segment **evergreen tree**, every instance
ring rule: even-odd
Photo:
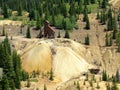
[[[87,33],[87,37],[85,37],[85,45],[90,45],[89,35]]]
[[[99,11],[98,10],[96,19],[100,19]]]
[[[55,16],[53,10],[52,13],[52,25],[55,25]]]
[[[9,85],[11,89],[12,90],[17,90],[15,88],[15,84],[13,80],[10,80],[10,84]]]
[[[61,6],[61,12],[65,18],[66,16],[67,18],[68,13],[67,8],[65,3],[62,3]]]
[[[3,14],[4,18],[8,18],[9,16],[8,7],[6,3],[4,3],[3,12]]]
[[[112,30],[112,24],[111,19],[108,19],[107,26],[107,30],[110,31]]]
[[[110,84],[108,83],[107,82],[106,90],[111,90]]]
[[[22,16],[22,5],[21,0],[17,1],[19,2],[18,7],[18,16]]]
[[[118,44],[118,52],[120,52],[120,41]]]
[[[47,3],[45,15],[45,20],[48,20],[49,16],[49,7]]]
[[[6,75],[4,73],[2,80],[2,90],[10,90],[9,83]]]
[[[109,40],[108,33],[106,33],[105,40],[106,47],[107,46],[109,46]]]
[[[53,76],[54,78],[52,68],[50,72],[50,76],[49,80],[52,80],[50,81],[54,80]]]
[[[31,38],[30,27],[28,25],[26,36],[26,38]]]
[[[111,38],[116,39],[117,35],[117,30],[113,30],[113,36],[112,34],[113,37]]]
[[[95,88],[100,89],[99,83],[97,83],[97,87]]]
[[[36,24],[36,28],[37,30],[41,28],[41,24],[40,17],[37,11],[37,17]]]
[[[23,33],[22,26],[20,28],[20,33],[22,34]]]
[[[113,80],[111,89],[114,90],[118,90],[117,84],[115,80],[114,82]]]
[[[103,23],[103,11],[101,11],[100,18],[100,23]]]
[[[112,38],[112,34],[110,34],[110,37],[109,46],[112,46],[113,43]]]
[[[22,73],[21,80],[26,81],[29,77],[28,73],[24,71],[20,72]]]
[[[77,90],[80,90],[80,86],[78,81],[77,84]]]
[[[13,53],[12,57],[13,61],[13,65],[15,73],[15,78],[14,79],[15,83],[15,87],[18,89],[20,89],[21,88],[21,84],[20,83],[22,75],[21,74],[21,67],[20,56],[16,54],[18,53],[14,50]]]
[[[105,25],[106,23],[106,15],[104,10],[103,17],[102,25]]]
[[[65,34],[64,38],[68,38],[69,39],[70,38],[68,30],[65,30]]]
[[[87,19],[88,17],[88,10],[86,5],[85,4],[84,9],[83,15],[84,15],[83,19],[84,23]]]
[[[27,87],[30,87],[30,81],[28,77],[27,83]]]
[[[70,6],[69,14],[72,16],[73,15],[75,15],[75,4],[73,2]]]
[[[44,85],[44,90],[47,90],[47,88],[45,84]]]
[[[6,54],[7,52],[10,56],[11,54],[11,47],[9,41],[8,36],[6,36],[3,42],[5,50],[6,50]]]
[[[107,7],[107,0],[102,0],[102,6],[100,7],[105,8]]]
[[[117,23],[116,23],[117,21],[114,16],[112,19],[112,28],[113,30],[117,30]]]
[[[2,36],[5,36],[5,30],[4,25],[2,31]]]
[[[90,24],[88,16],[86,19],[86,24],[85,29],[89,30],[90,28]]]
[[[57,38],[61,38],[60,31],[59,32]]]
[[[36,10],[31,9],[29,13],[30,22],[32,20],[34,20],[36,19]]]
[[[106,71],[103,71],[102,74],[102,79],[103,81],[107,81],[107,75]]]
[[[41,4],[37,7],[39,7],[38,11],[40,16],[42,17],[43,15],[43,11],[42,4]]]
[[[120,77],[119,70],[117,68],[116,74],[116,78],[117,82],[120,82]]]

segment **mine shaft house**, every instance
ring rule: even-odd
[[[54,38],[55,36],[55,31],[50,25],[48,21],[46,20],[44,24],[44,37],[47,38]]]

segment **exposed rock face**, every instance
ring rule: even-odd
[[[117,53],[116,48],[105,47],[93,46],[85,46],[79,43],[69,39],[49,39],[45,40],[41,39],[33,39],[17,38],[14,37],[12,41],[12,45],[16,48],[18,52],[21,56],[22,60],[22,65],[23,69],[29,72],[36,71],[42,72],[47,72],[51,70],[52,67],[56,78],[60,80],[65,81],[76,76],[81,74],[82,73],[86,72],[92,67],[91,64],[93,65],[93,64],[97,66],[101,69],[107,70],[107,73],[113,75],[111,74],[115,74],[116,70],[119,69],[120,65],[120,53]]]
[[[82,73],[88,72],[87,71],[89,67],[89,64],[81,57],[70,48],[68,47],[62,47],[60,46],[55,48],[56,53],[53,57],[53,67],[54,73],[57,78],[62,79],[62,81],[69,80],[69,79],[79,75]]]
[[[88,70],[91,66],[91,65],[87,63],[87,61],[79,54],[83,55],[86,50],[82,45],[78,43],[68,39],[57,39],[39,40],[35,39],[37,40],[32,39],[27,41],[27,39],[22,39],[18,40],[20,44],[21,43],[22,43],[21,45],[17,43],[17,39],[15,40],[14,38],[13,43],[15,44],[14,47],[18,49],[19,53],[21,54],[22,62],[22,68],[26,71],[30,73],[31,72],[36,71],[43,72],[47,72],[51,70],[52,67],[53,69],[53,70],[55,78],[56,78],[62,81],[65,81],[75,77],[88,71]]]
[[[52,57],[50,47],[45,43],[37,43],[39,44],[32,47],[32,48],[23,55],[22,56],[22,66],[25,71],[30,72],[36,71],[43,72],[47,72],[51,70],[52,66]]]

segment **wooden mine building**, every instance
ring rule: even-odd
[[[50,25],[48,21],[46,20],[44,24],[44,37],[47,38],[55,38],[55,31]]]

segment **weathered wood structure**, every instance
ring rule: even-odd
[[[44,37],[47,38],[54,38],[55,36],[55,31],[50,25],[48,21],[46,20],[44,24]]]
[[[97,69],[91,68],[93,69],[89,69],[90,73],[94,74],[98,74],[100,70],[101,69]]]

